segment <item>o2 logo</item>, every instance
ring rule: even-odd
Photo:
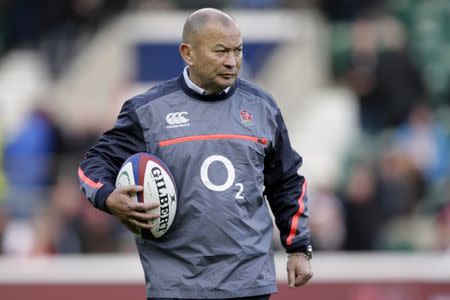
[[[200,170],[200,176],[203,183],[207,188],[213,191],[220,192],[224,191],[230,188],[233,184],[235,180],[235,169],[231,161],[227,158],[221,155],[213,155],[206,158],[202,164]],[[225,183],[221,185],[217,185],[212,183],[208,175],[208,171],[210,166],[213,162],[219,162],[223,164],[227,171],[227,175]],[[243,194],[244,187],[242,183],[236,183],[235,186],[239,189],[235,196],[235,199],[244,199]]]

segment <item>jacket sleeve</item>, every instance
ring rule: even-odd
[[[302,158],[293,150],[289,140],[288,133],[283,119],[279,110],[276,117],[277,130],[273,144],[266,157],[264,170],[265,194],[275,217],[275,222],[280,231],[280,236],[282,244],[288,252],[304,251],[310,249],[310,236],[308,220],[308,204],[306,192],[306,182],[304,177],[298,174],[298,170],[302,164]]]
[[[101,210],[108,212],[105,203],[108,196],[114,190],[116,177],[119,170],[125,160],[132,154],[145,151],[145,145],[143,131],[133,105],[132,101],[127,101],[123,106],[114,127],[103,134],[96,145],[89,149],[78,170],[78,175],[80,182],[81,189],[93,206]]]

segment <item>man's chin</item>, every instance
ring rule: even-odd
[[[225,90],[226,89],[232,86],[235,82],[237,78],[235,77],[227,79],[220,77],[219,79],[214,82],[214,86],[211,85],[211,87],[214,92],[210,92],[212,91],[210,90],[209,94],[219,94]]]
[[[219,86],[224,89],[225,89],[233,85],[236,80],[236,78],[237,77],[233,76],[228,78],[222,77],[221,76],[221,80],[218,82],[218,86]]]

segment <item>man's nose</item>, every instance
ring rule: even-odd
[[[234,56],[234,52],[230,51],[229,53],[228,51],[226,58],[224,62],[224,65],[227,67],[232,68],[236,67],[237,63],[237,59],[235,55]]]

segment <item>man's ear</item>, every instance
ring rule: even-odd
[[[193,56],[192,50],[192,46],[189,44],[185,43],[181,43],[179,47],[179,51],[181,56],[184,61],[188,66],[192,66],[193,64],[193,59],[192,54]]]

